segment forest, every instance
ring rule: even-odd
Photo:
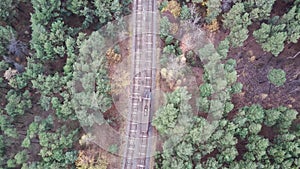
[[[162,94],[162,98],[154,98],[160,105],[154,113],[152,124],[160,139],[155,142],[155,156],[153,167],[159,169],[224,169],[251,169],[255,168],[272,169],[287,168],[296,169],[300,167],[300,68],[300,0],[158,0],[159,24],[158,37],[160,53],[158,62],[157,85]],[[126,122],[118,109],[116,96],[122,98],[123,86],[127,85],[128,72],[121,72],[117,78],[113,75],[121,64],[130,58],[130,39],[121,39],[118,43],[108,47],[105,37],[115,37],[117,30],[127,26],[123,20],[132,13],[132,0],[2,0],[0,4],[0,162],[0,168],[47,169],[71,168],[84,169],[100,169],[119,168],[122,161],[118,154],[122,151],[116,142],[109,143],[106,150],[94,143],[95,137],[88,132],[95,126],[107,124],[117,131],[122,132]],[[100,135],[97,139],[104,140],[106,136]]]

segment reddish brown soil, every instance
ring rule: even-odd
[[[237,108],[248,105],[255,104],[261,104],[263,107],[268,109],[273,107],[284,106],[294,108],[298,111],[300,111],[300,107],[296,100],[299,100],[299,91],[295,91],[299,88],[300,68],[298,65],[300,64],[300,58],[290,59],[286,58],[292,56],[300,50],[300,41],[296,44],[290,44],[286,45],[285,49],[278,57],[274,57],[269,53],[262,51],[260,45],[256,43],[251,35],[246,42],[244,48],[234,49],[229,53],[229,57],[235,58],[237,62],[238,81],[244,85],[242,93],[233,97],[233,101]],[[283,69],[286,73],[286,82],[282,87],[277,87],[270,83],[267,78],[267,73],[273,68],[278,68]],[[252,58],[254,60],[249,60]]]
[[[119,130],[121,126],[123,121],[124,121],[123,117],[119,114],[117,109],[116,108],[114,104],[109,110],[104,113],[103,114],[103,115],[105,119],[105,120],[110,121],[112,121],[109,124],[111,127],[117,131],[119,131]]]
[[[238,144],[237,142],[236,148],[238,152],[238,156],[236,158],[237,162],[238,161],[243,159],[243,155],[244,155],[246,151],[247,153],[247,148],[245,147],[247,143],[247,140],[238,139]]]
[[[294,1],[290,0],[290,2],[286,1],[279,0],[281,1],[275,1],[275,2],[272,9],[271,14],[272,17],[276,15],[279,16],[281,16],[285,14],[290,8],[291,6],[292,8],[293,2]]]
[[[200,163],[202,163],[208,160],[208,158],[212,157],[216,157],[217,154],[219,154],[219,152],[217,148],[215,148],[212,152],[202,157],[200,161],[202,162]]]
[[[264,137],[269,139],[270,142],[273,142],[274,140],[274,139],[278,133],[278,131],[273,128],[269,127],[265,125],[263,125],[262,128],[261,132],[258,133],[259,135],[264,136]]]

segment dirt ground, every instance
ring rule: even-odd
[[[243,84],[243,89],[242,93],[233,97],[233,101],[237,108],[248,105],[255,104],[261,104],[264,108],[268,109],[273,107],[284,106],[295,109],[300,112],[300,106],[297,101],[300,99],[299,95],[300,77],[300,60],[299,56],[294,59],[287,59],[296,54],[300,49],[300,41],[296,44],[287,44],[283,52],[277,57],[272,56],[272,54],[265,52],[261,49],[260,45],[256,43],[252,35],[251,35],[244,44],[245,45],[241,48],[230,50],[229,57],[237,60],[238,81]],[[277,87],[270,83],[267,78],[267,73],[273,68],[277,68],[283,69],[286,73],[286,81],[283,86]]]

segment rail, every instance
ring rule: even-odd
[[[148,169],[150,165],[150,146],[151,140],[149,139],[152,133],[151,126],[152,113],[151,105],[153,104],[152,95],[152,91],[155,87],[155,81],[156,49],[156,0],[133,0],[133,24],[132,47],[132,56],[131,61],[132,65],[131,76],[132,80],[131,85],[131,95],[129,99],[129,110],[127,120],[126,141],[123,164],[122,168],[127,169],[137,168],[142,169]]]

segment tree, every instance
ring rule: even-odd
[[[278,87],[284,85],[284,84],[286,80],[286,74],[284,70],[280,69],[271,69],[268,74],[268,80],[273,84]]]
[[[10,117],[4,114],[2,110],[0,110],[0,128],[4,133],[7,136],[13,138],[17,138],[18,136],[18,135],[17,131],[15,127],[12,123],[13,119]]]
[[[191,96],[188,92],[186,88],[182,87],[178,88],[173,92],[166,95],[166,105],[162,106],[157,112],[156,115],[153,120],[153,124],[161,134],[171,134],[171,130],[173,132],[184,132],[178,128],[182,128],[184,131],[189,124],[190,124],[191,117],[191,107],[188,102],[191,98]],[[173,130],[176,126],[177,131]]]
[[[298,113],[297,111],[292,109],[287,109],[289,110],[283,111],[282,112],[280,115],[278,124],[281,131],[285,132],[287,130],[291,127],[293,120],[295,120],[297,117]]]
[[[96,7],[95,14],[98,18],[101,24],[103,24],[107,22],[108,21],[112,20],[113,18],[117,18],[121,16],[122,12],[122,7],[118,0],[94,0],[94,6]]]
[[[237,47],[242,45],[244,41],[248,38],[248,31],[247,27],[252,23],[250,18],[249,17],[249,12],[248,14],[245,10],[244,4],[242,3],[235,3],[229,12],[223,15],[224,19],[223,21],[223,25],[226,29],[230,29],[230,35],[227,37],[233,47]]]
[[[160,108],[156,113],[156,115],[152,122],[153,126],[155,126],[155,127],[159,132],[163,134],[167,134],[169,130],[174,128],[176,126],[178,114],[179,113],[178,109],[175,108],[173,104],[168,104]]]
[[[21,146],[25,148],[29,148],[31,143],[30,140],[30,138],[26,136],[22,142]]]
[[[176,155],[181,159],[185,161],[189,161],[189,160],[193,154],[194,150],[192,149],[194,149],[191,143],[189,143],[184,141],[180,143],[179,144],[176,148]]]
[[[180,17],[180,19],[185,20],[187,20],[191,18],[191,12],[189,8],[188,9],[187,5],[183,5],[181,8]]]
[[[88,1],[86,0],[69,0],[66,2],[67,6],[66,4],[67,9],[71,11],[73,13],[79,15],[83,15],[83,12],[82,12],[85,6],[86,7],[88,3]]]
[[[205,83],[201,85],[200,88],[200,96],[202,97],[206,97],[210,96],[213,92],[213,90],[212,85],[208,83]]]
[[[245,111],[245,115],[247,119],[251,122],[259,123],[263,123],[262,122],[264,118],[264,109],[259,105],[251,105],[253,106],[243,108]]]
[[[256,135],[254,136],[250,136],[248,139],[248,144],[246,146],[249,152],[246,153],[243,158],[246,160],[250,157],[246,157],[249,155],[255,158],[251,160],[253,161],[257,160],[259,161],[265,158],[266,155],[267,157],[266,151],[269,145],[269,140]]]
[[[207,120],[201,117],[197,117],[193,119],[193,125],[191,129],[189,131],[188,137],[191,143],[198,145],[202,144],[210,137],[212,132],[213,132],[214,127],[206,121]]]
[[[215,158],[211,158],[211,156],[205,163],[203,168],[217,169],[221,167],[222,165],[222,164],[218,162]]]
[[[277,57],[279,54],[284,48],[284,42],[286,41],[287,37],[287,32],[284,31],[285,27],[286,29],[286,24],[274,25],[262,23],[261,26],[261,28],[253,32],[253,35],[256,40],[262,47],[264,51],[266,51],[270,52],[275,56]]]
[[[208,112],[210,105],[210,99],[209,101],[207,97],[199,97],[197,100],[197,104],[196,102],[198,110],[204,112]]]
[[[181,13],[181,8],[180,4],[176,1],[175,0],[171,0],[170,2],[169,0],[166,6],[162,8],[161,12],[169,11],[175,18],[179,17]]]
[[[299,15],[300,13],[299,8],[300,4],[295,1],[294,4],[294,5],[287,13],[283,15],[280,21],[282,23],[286,24],[286,31],[288,36],[287,39],[288,42],[297,43],[297,42],[300,37],[300,26]]]
[[[118,149],[118,145],[117,144],[113,144],[109,146],[108,151],[113,154],[117,153],[119,148]]]
[[[32,24],[35,25],[38,23],[42,25],[47,25],[51,19],[53,17],[58,16],[58,12],[60,8],[61,4],[61,1],[49,0],[51,1],[41,0],[32,0],[31,2],[35,12],[32,14],[31,19]]]
[[[257,0],[253,1],[246,1],[244,2],[246,10],[249,11],[251,19],[254,21],[260,21],[266,19],[268,19],[270,15],[273,5],[275,2],[275,0],[263,1],[265,0]]]
[[[0,5],[0,10],[1,8],[0,12],[0,16],[1,20],[5,21],[10,15],[10,13],[13,7],[13,3],[12,0],[4,0]]]
[[[217,156],[218,161],[222,162],[223,163],[229,163],[229,164],[234,161],[234,160],[238,154],[238,153],[237,149],[233,146],[234,147],[227,148],[218,155]]]
[[[53,94],[61,92],[62,81],[61,78],[58,73],[56,73],[52,76],[53,75],[44,76],[46,75],[37,75],[39,76],[35,79],[31,81],[34,88],[38,89],[44,96],[48,96],[47,95],[51,96],[51,93],[53,96]]]
[[[207,7],[206,12],[207,10],[206,18],[205,18],[207,23],[210,23],[217,18],[217,17],[221,12],[221,1],[217,0],[210,0],[205,3]]]
[[[261,131],[262,125],[260,124],[255,123],[251,123],[249,126],[249,133],[253,134],[257,134]]]
[[[72,150],[74,151],[69,151],[65,153],[65,160],[67,164],[74,164],[74,162],[75,162],[77,158],[77,154],[78,154],[76,150]]]
[[[15,36],[15,32],[13,28],[9,26],[0,26],[0,41],[1,39],[0,46],[0,54],[5,54],[6,52],[6,48],[8,45],[10,40],[14,38]],[[1,5],[3,4],[2,2]],[[1,10],[0,12],[1,14]]]
[[[43,94],[40,98],[39,102],[40,106],[44,109],[42,110],[48,111],[50,108],[50,102],[51,98],[44,95]]]
[[[6,163],[8,168],[15,168],[16,166],[16,164],[15,159],[8,159]]]
[[[28,155],[26,150],[23,150],[19,152],[14,156],[15,161],[16,159],[16,164],[20,165],[26,162],[28,158]]]
[[[32,107],[29,91],[27,90],[23,93],[19,93],[14,90],[11,90],[7,93],[6,98],[8,102],[5,107],[5,109],[8,114],[9,115],[13,117],[15,116],[22,115],[26,112],[24,111]]]
[[[41,130],[38,135],[41,147],[40,152],[40,154],[43,159],[43,161],[47,163],[52,162],[57,163],[56,165],[61,166],[59,167],[64,167],[69,163],[66,161],[70,161],[66,158],[66,154],[70,148],[71,148],[78,130],[74,130],[70,132],[66,132],[66,127],[65,125],[61,127],[54,133],[45,131],[46,130]]]
[[[264,124],[268,126],[272,126],[278,123],[279,118],[281,114],[281,112],[276,109],[272,109],[270,110],[266,110],[265,115]]]
[[[245,10],[244,4],[242,3],[235,3],[229,12],[223,15],[224,19],[223,22],[223,26],[228,29],[233,28],[239,25],[240,25],[245,28],[251,24],[251,19],[250,21],[249,15]]]
[[[231,29],[230,35],[227,37],[233,47],[238,47],[242,46],[244,41],[248,38],[248,32],[249,32],[247,28],[244,28],[240,25],[233,27]]]
[[[170,31],[171,24],[166,16],[165,16],[161,18],[160,23],[160,36],[161,38],[165,38],[169,35]]]
[[[60,116],[65,110],[64,114],[71,114],[73,109],[82,125],[87,126],[91,126],[95,123],[101,124],[105,121],[103,117],[102,113],[108,110],[112,104],[112,101],[110,93],[111,88],[106,68],[106,58],[103,50],[105,46],[105,42],[103,36],[100,35],[100,32],[93,32],[90,38],[82,42],[80,48],[80,53],[76,63],[74,63],[73,81],[68,84],[72,93],[72,98],[70,98],[71,105],[65,99],[64,106],[60,107]]]
[[[235,71],[236,64],[236,60],[234,59],[229,59],[228,61],[227,59],[225,66],[224,64],[224,68],[227,72],[231,72]]]

